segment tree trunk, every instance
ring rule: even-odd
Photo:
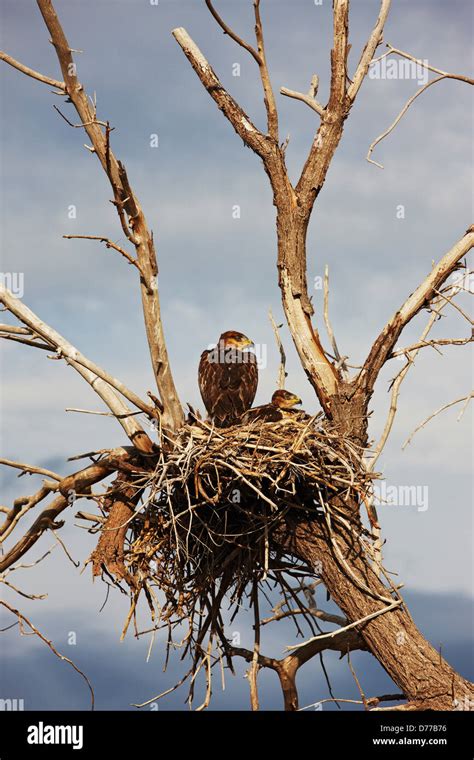
[[[468,709],[474,702],[474,689],[471,683],[456,673],[419,631],[405,606],[400,606],[356,627],[372,653],[405,695],[412,708],[439,710]],[[313,567],[321,568],[321,577],[332,598],[350,621],[356,621],[381,609],[389,604],[380,600],[376,596],[390,597],[390,591],[383,585],[366,559],[362,547],[347,530],[338,528],[335,536],[344,560],[351,572],[369,589],[370,593],[361,589],[342,564],[333,550],[330,537],[323,523],[315,521],[297,525],[288,525],[285,536],[281,535],[279,543],[292,553]]]
[[[471,683],[456,673],[419,631],[405,606],[401,605],[357,627],[368,647],[392,679],[406,696],[411,708],[424,709],[452,710],[459,706],[473,704],[474,690]],[[336,555],[327,527],[321,521],[289,526],[285,536],[281,530],[279,542],[312,567],[322,564],[321,576],[331,596],[350,621],[356,621],[390,605],[377,597],[390,598],[390,591],[380,580],[371,566],[360,540],[360,501],[356,498],[337,505],[348,521],[359,527],[357,535],[333,523],[334,536],[350,573]],[[278,202],[279,213],[277,218],[280,283],[283,305],[296,347],[302,359],[303,366],[308,368],[323,350],[317,333],[312,327],[310,318],[313,311],[307,295],[306,270],[306,225],[299,212],[290,202],[283,204],[281,192]],[[331,387],[330,376],[325,388],[320,384],[321,368],[319,363],[318,383],[316,373],[308,374],[331,426],[342,435],[349,436],[358,447],[367,447],[367,416],[371,393],[352,382],[344,383],[333,367],[337,387]],[[285,706],[289,710],[294,701],[290,693]],[[368,591],[361,589],[351,575],[359,579]],[[286,196],[289,200],[292,196],[286,187]]]
[[[290,187],[282,185],[274,189],[277,208],[278,256],[282,302],[295,345],[306,369],[316,362],[318,371],[307,372],[330,424],[340,434],[349,437],[362,450],[367,444],[367,418],[371,392],[353,382],[343,382],[337,370],[330,364],[336,382],[332,385],[330,373],[326,371],[327,383],[321,384],[322,367],[321,354],[326,360],[317,332],[313,329],[310,318],[313,310],[308,297],[306,277],[306,241],[307,223],[301,214]],[[355,494],[351,500],[336,502],[346,521],[357,527],[356,535],[334,521],[332,539],[325,524],[321,521],[287,526],[287,530],[280,529],[277,542],[312,567],[322,564],[321,576],[331,596],[350,621],[356,621],[388,606],[390,601],[382,601],[379,597],[391,599],[391,591],[380,580],[371,566],[361,542],[360,501]],[[452,710],[458,705],[470,705],[474,699],[473,685],[456,673],[423,636],[416,626],[405,606],[401,605],[357,627],[368,647],[407,698],[411,708],[424,709]],[[346,567],[334,551],[333,540],[337,540]],[[287,699],[286,709],[291,709],[292,694]]]

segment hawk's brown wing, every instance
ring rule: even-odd
[[[247,424],[255,421],[264,422],[276,422],[282,420],[284,415],[282,411],[271,403],[249,409],[242,417],[242,421]]]
[[[241,415],[251,407],[257,389],[258,379],[258,370],[255,355],[249,352],[242,352],[235,349],[227,349],[223,350],[211,349],[202,353],[199,365],[198,377],[200,390],[203,401],[210,416],[216,425],[220,427],[226,427],[237,423]]]

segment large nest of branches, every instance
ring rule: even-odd
[[[288,521],[327,519],[338,496],[343,500],[349,491],[366,495],[372,476],[361,467],[361,454],[351,442],[328,430],[320,418],[297,414],[278,422],[259,422],[218,430],[201,421],[185,425],[171,445],[163,449],[152,473],[139,476],[136,485],[144,495],[141,506],[130,517],[123,556],[124,574],[132,588],[144,591],[153,610],[158,607],[161,622],[166,625],[194,617],[197,611],[208,611],[213,599],[229,592],[232,605],[239,606],[249,586],[269,577],[277,581],[281,572],[296,576],[309,573],[296,562],[285,561],[285,551],[276,549],[271,536]],[[163,592],[157,606],[153,588]],[[95,563],[104,559],[96,550]]]

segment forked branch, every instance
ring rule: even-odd
[[[474,245],[474,226],[471,226],[466,232],[434,267],[430,273],[392,317],[382,331],[374,343],[364,364],[358,379],[358,385],[367,392],[371,392],[380,371],[391,354],[403,330],[422,308],[429,305],[430,301],[437,295],[437,290],[455,270],[458,264]]]
[[[389,127],[374,140],[369,147],[366,159],[371,163],[383,169],[383,165],[371,158],[374,148],[381,142],[394,130],[405,114],[416,99],[432,85],[446,79],[455,80],[474,85],[474,79],[463,75],[446,72],[431,65],[403,51],[397,49],[387,43],[389,50],[383,57],[392,54],[397,54],[407,59],[412,61],[417,65],[438,74],[439,76],[429,81],[410,97]]]
[[[232,125],[245,144],[257,153],[262,159],[269,156],[272,149],[264,134],[254,125],[244,111],[225,89],[203,54],[184,28],[177,28],[171,31],[201,82],[211,97]]]
[[[120,381],[112,376],[81,353],[56,331],[45,323],[24,304],[2,285],[0,285],[0,302],[27,327],[37,336],[41,338],[57,352],[56,358],[62,358],[80,374],[91,386],[117,418],[129,438],[139,450],[149,453],[153,450],[153,443],[134,417],[130,415],[130,409],[115,392],[115,390],[152,418],[156,415],[154,410],[150,407]]]
[[[72,51],[58,18],[51,0],[36,0],[51,37],[64,78],[63,82],[49,80],[10,58],[6,53],[1,53],[0,58],[24,73],[56,87],[68,95],[92,144],[92,149],[99,159],[112,187],[115,205],[124,232],[135,247],[140,273],[142,304],[146,330],[153,371],[164,408],[163,416],[165,427],[176,429],[181,425],[184,416],[171,373],[162,324],[157,282],[158,270],[153,238],[138,200],[130,186],[124,166],[117,160],[110,147],[110,127],[106,121],[104,130],[97,118],[95,104],[88,98],[78,78],[76,65],[73,59]]]
[[[77,498],[91,495],[91,486],[105,478],[116,470],[136,461],[136,452],[127,448],[118,448],[113,450],[99,461],[71,475],[65,477],[55,484],[55,490],[60,493],[49,503],[14,546],[0,558],[0,573],[2,573],[26,554],[45,532],[59,526],[56,520],[63,511],[74,503]],[[48,495],[43,487],[35,496],[25,501],[26,505],[33,507]],[[5,535],[12,520],[18,512],[13,506],[13,512],[7,513],[3,526]],[[17,522],[26,513],[26,509],[16,521]],[[50,486],[49,491],[54,490]]]

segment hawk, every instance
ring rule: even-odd
[[[255,344],[239,331],[228,331],[221,334],[216,347],[203,352],[200,359],[198,374],[198,379],[201,395],[209,416],[217,427],[228,427],[238,423],[242,414],[250,409],[256,393],[258,381],[258,370],[255,354],[242,350]]]
[[[255,421],[270,422],[277,422],[294,414],[298,411],[294,407],[302,403],[300,398],[296,395],[286,390],[281,389],[274,392],[270,403],[250,409],[243,415],[242,420],[246,423]]]

